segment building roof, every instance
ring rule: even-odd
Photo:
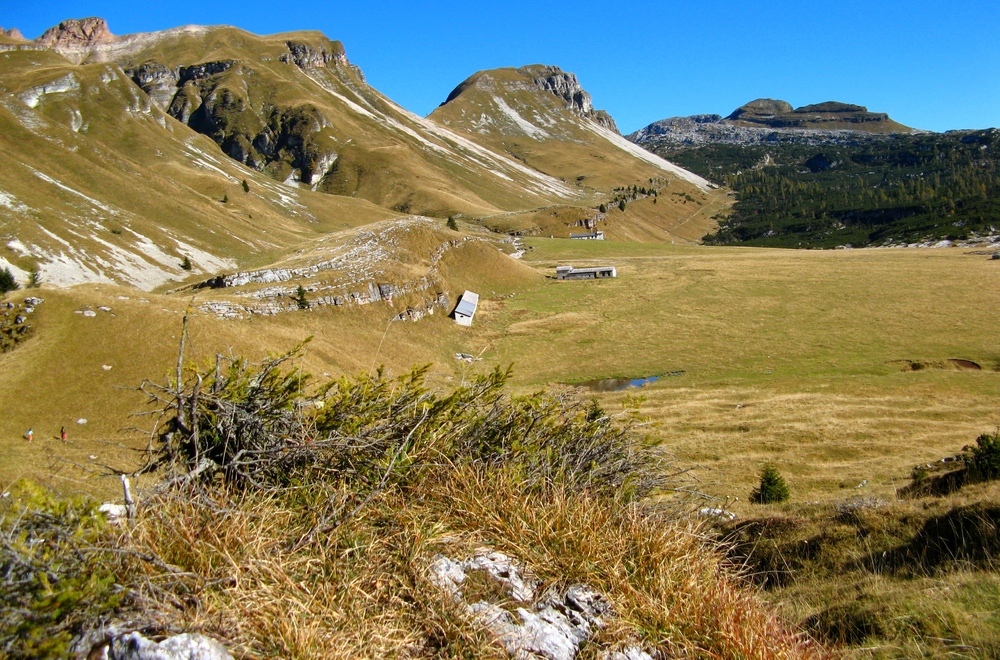
[[[455,310],[456,315],[460,314],[470,317],[474,315],[478,306],[479,298],[478,294],[467,290],[463,294]]]

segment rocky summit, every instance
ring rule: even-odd
[[[893,121],[886,113],[871,112],[864,106],[831,101],[794,108],[787,101],[761,98],[741,106],[725,117],[717,114],[704,114],[664,119],[653,123],[628,136],[629,139],[648,148],[663,147],[691,147],[709,144],[726,144],[747,145],[786,142],[810,144],[864,139],[869,136],[915,133],[913,129]]]
[[[111,33],[105,20],[101,18],[94,18],[74,19],[61,22],[58,26],[53,27],[44,32],[36,41],[39,45],[57,49],[61,47],[82,47],[115,42],[115,36]]]

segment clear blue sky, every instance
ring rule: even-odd
[[[724,114],[757,97],[783,98],[796,106],[830,100],[857,103],[888,114],[905,125],[937,131],[1000,126],[1000,0],[857,0],[697,1],[639,2],[633,0],[529,2],[498,0],[480,5],[454,1],[366,2],[327,0],[297,3],[252,0],[222,2],[179,0],[130,3],[99,0],[0,0],[0,27],[19,27],[29,39],[66,18],[104,16],[115,34],[159,30],[186,24],[229,24],[260,34],[312,28],[344,43],[349,59],[363,69],[369,82],[398,103],[419,114],[428,114],[456,85],[477,70],[535,63],[554,64],[576,73],[599,107],[610,111],[625,134],[664,117],[702,113]]]

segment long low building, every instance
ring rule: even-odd
[[[556,276],[558,280],[575,279],[594,279],[613,278],[617,277],[617,269],[613,266],[605,266],[589,268],[575,268],[572,266],[560,266],[556,268]]]

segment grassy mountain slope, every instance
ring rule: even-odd
[[[500,69],[478,72],[456,88],[442,105],[428,116],[432,120],[513,157],[536,169],[568,182],[586,194],[591,206],[607,201],[615,187],[654,185],[676,193],[694,195],[697,205],[702,205],[710,186],[705,180],[635,147],[618,134],[609,118],[592,108],[589,95],[579,87],[575,77],[554,67],[534,65],[515,69]],[[652,240],[667,240],[666,231],[690,214],[664,204],[650,215],[653,230],[625,231],[614,236]],[[539,217],[523,216],[512,226],[565,236],[572,230],[563,223],[546,222],[543,208]],[[614,230],[597,225],[613,235]]]
[[[259,267],[282,257],[290,247],[329,232],[398,216],[396,209],[444,215],[455,211],[485,213],[577,200],[580,194],[565,184],[403,110],[367,86],[359,70],[348,63],[340,45],[315,32],[259,37],[231,28],[179,28],[165,32],[113,37],[98,18],[87,24],[106,31],[91,43],[54,30],[45,43],[20,43],[0,52],[3,85],[0,91],[0,153],[8,165],[0,172],[1,266],[10,267],[23,283],[33,269],[53,285],[96,282],[129,284],[146,290],[246,267]]]
[[[101,46],[89,57],[110,56],[140,82],[170,103],[163,104],[169,113],[216,140],[227,154],[280,180],[293,179],[325,192],[365,198],[382,206],[431,215],[509,208],[575,198],[573,190],[498,154],[487,151],[400,108],[366,84],[360,71],[348,62],[342,46],[313,31],[259,37],[230,27],[160,33],[144,47],[101,54]]]
[[[177,294],[141,293],[132,288],[104,285],[30,289],[10,294],[9,301],[35,294],[44,300],[29,317],[35,334],[12,351],[0,355],[0,437],[20,438],[28,427],[36,429],[35,443],[17,442],[0,461],[0,482],[8,484],[20,476],[34,477],[63,490],[115,491],[111,481],[94,478],[87,468],[130,461],[130,450],[146,446],[144,437],[122,431],[128,427],[146,428],[145,418],[130,418],[145,402],[133,389],[145,378],[161,380],[174,368],[183,314],[191,314],[188,361],[198,365],[218,352],[242,354],[253,360],[286,349],[311,336],[301,366],[311,373],[352,374],[382,365],[399,374],[416,365],[433,363],[432,381],[446,386],[460,379],[465,363],[453,359],[456,352],[470,352],[466,333],[446,317],[466,287],[482,292],[484,309],[490,300],[538,284],[541,275],[499,251],[494,244],[418,220],[402,226],[397,222],[387,222],[333,235],[279,264],[289,268],[335,262],[337,255],[349,257],[335,267],[287,282],[256,283],[219,289],[190,289]],[[429,279],[430,289],[405,291],[371,302],[353,302],[350,292],[368,293],[370,283],[391,283],[400,288]],[[233,306],[283,308],[281,313],[244,313],[240,319],[220,317],[219,310]],[[407,309],[426,309],[440,291],[447,294],[449,306],[433,308],[417,322],[408,321]],[[311,309],[298,310],[294,298],[297,282],[307,286]],[[338,294],[347,298],[343,306],[316,303],[321,296]],[[59,443],[58,429],[69,428],[69,444]]]
[[[190,276],[179,266],[185,256],[192,262],[190,275],[211,274],[243,264],[261,264],[293,244],[326,232],[397,215],[362,200],[330,197],[286,186],[226,158],[213,143],[165,114],[115,66],[104,64],[74,65],[51,51],[15,51],[0,53],[4,89],[0,94],[0,151],[5,165],[0,172],[0,258],[24,278],[27,271],[37,268],[43,280],[60,286],[86,281],[119,282],[148,290]]]

